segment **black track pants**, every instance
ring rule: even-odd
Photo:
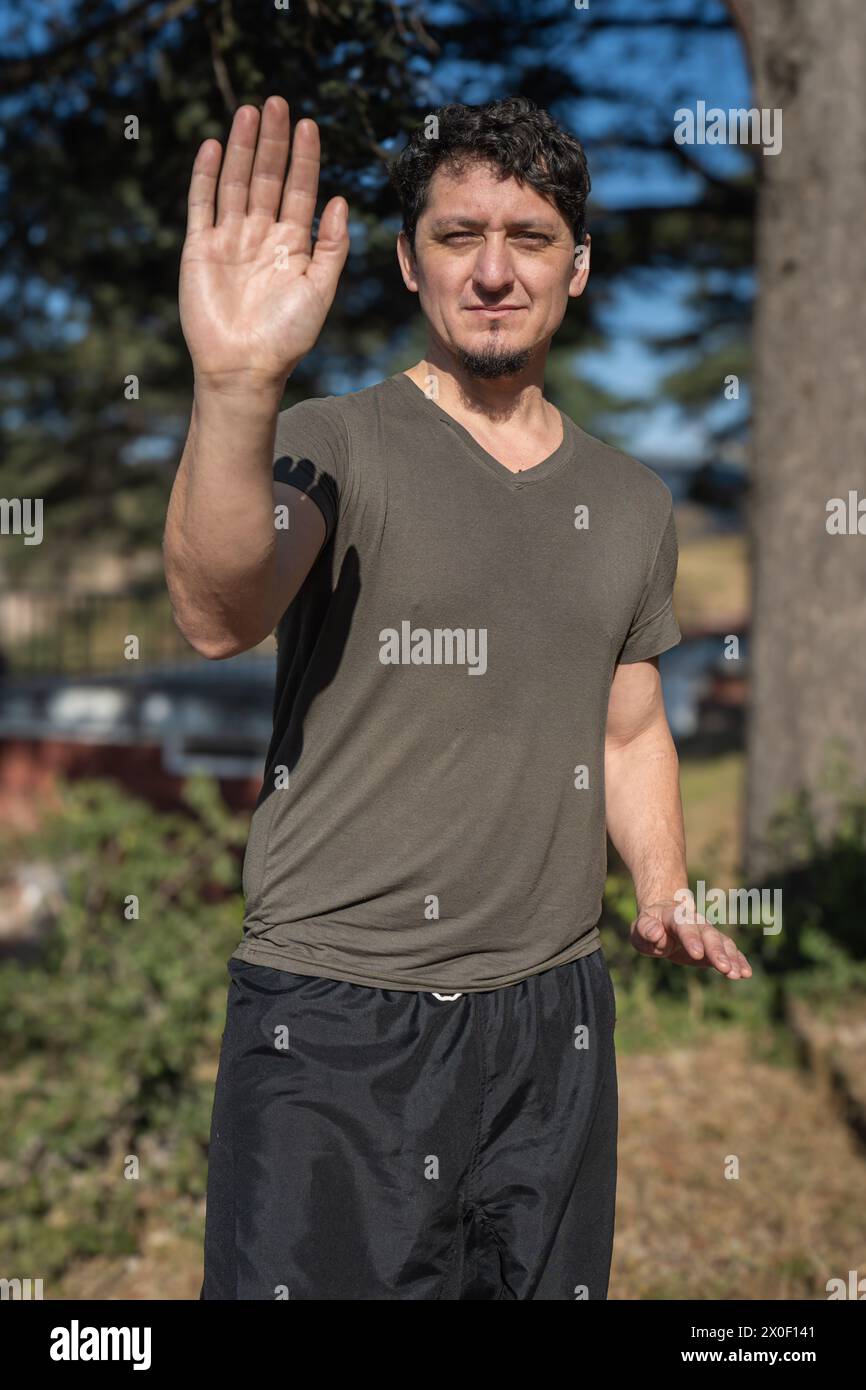
[[[614,1041],[615,999],[607,962],[599,949],[575,961],[495,990],[455,996],[381,989],[301,975],[230,959],[227,1015],[214,1100],[208,1175],[203,1300],[426,1300],[606,1298],[613,1241],[618,1100]]]

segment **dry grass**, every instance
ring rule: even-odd
[[[823,1087],[797,1068],[772,1065],[755,1057],[749,1032],[731,1027],[695,1047],[619,1058],[620,1118],[617,1223],[610,1291],[611,1299],[825,1300],[827,1280],[862,1268],[866,1236],[866,1205],[863,1201],[866,1164]],[[725,1178],[729,1155],[739,1160],[739,1178]]]
[[[118,1258],[101,1257],[84,1262],[70,1269],[54,1296],[58,1298],[91,1301],[114,1300],[198,1300],[202,1278],[202,1246],[200,1242],[178,1236],[156,1226],[143,1234],[140,1254]]]

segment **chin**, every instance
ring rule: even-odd
[[[521,344],[488,335],[480,335],[466,342],[455,344],[454,351],[461,366],[469,375],[484,379],[493,379],[516,375],[527,366],[532,357],[534,349],[532,345]]]

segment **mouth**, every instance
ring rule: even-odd
[[[486,307],[484,306],[470,306],[466,311],[478,314],[484,317],[493,319],[506,316],[513,313],[521,311],[521,306],[507,306]]]

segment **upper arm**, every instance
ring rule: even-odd
[[[297,487],[274,480],[273,487],[275,508],[281,508],[280,519],[287,521],[287,525],[279,525],[276,532],[276,551],[277,593],[270,631],[274,628],[302,586],[325,542],[327,529],[324,515],[315,501]]]
[[[661,721],[666,722],[666,718],[657,655],[650,658],[617,665],[610,690],[605,738],[608,748],[626,744]]]
[[[341,499],[349,490],[352,477],[348,433],[344,420],[334,408],[334,398],[312,399],[300,402],[279,414],[275,435],[273,473],[274,508],[279,508],[276,545],[277,590],[272,617],[272,631],[302,586],[322,548],[330,539],[336,527]]]

